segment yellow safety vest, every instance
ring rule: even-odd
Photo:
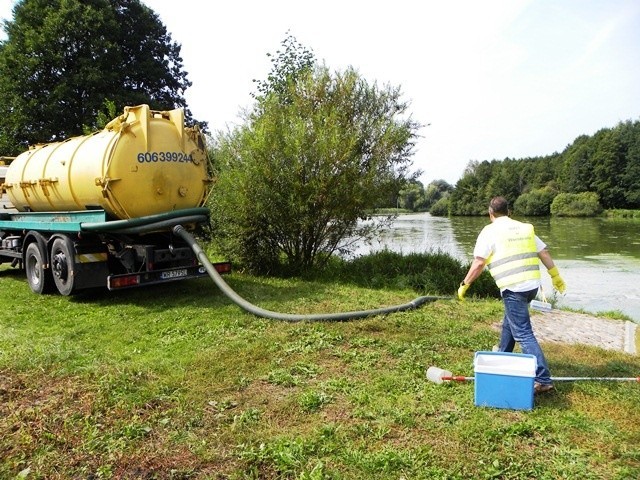
[[[530,280],[541,279],[533,225],[514,221],[505,222],[495,223],[490,226],[494,229],[495,241],[495,250],[487,260],[487,266],[498,287],[503,290],[509,286]]]

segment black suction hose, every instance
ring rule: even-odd
[[[199,223],[207,221],[209,217],[209,210],[203,207],[172,211],[143,217],[113,221],[91,222],[81,222],[81,230],[99,233],[139,234],[165,230],[180,223],[184,224],[191,223]]]
[[[108,225],[112,228],[100,230],[99,228],[95,228],[92,224],[82,224],[82,228],[85,230],[95,232],[106,232],[114,234],[139,234],[162,231],[174,226],[177,223],[175,219],[167,218],[169,219],[159,220],[147,223],[143,225],[127,226],[123,222],[122,226]],[[181,217],[180,221],[184,223],[202,223],[208,220],[208,216],[204,215],[190,215]],[[107,222],[113,224],[118,222]],[[103,224],[96,224],[99,226]]]
[[[370,310],[328,314],[288,314],[275,312],[261,308],[252,304],[240,296],[227,284],[208,259],[205,253],[190,233],[181,225],[175,225],[173,229],[173,233],[185,240],[194,252],[197,258],[204,267],[214,282],[223,293],[240,307],[248,312],[260,317],[291,322],[308,321],[344,321],[378,315],[393,313],[417,308],[423,304],[441,299],[447,299],[451,297],[425,296],[419,297],[405,304]]]

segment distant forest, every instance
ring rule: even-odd
[[[527,215],[590,215],[599,213],[603,209],[640,209],[640,121],[630,121],[621,122],[613,128],[603,128],[592,136],[584,135],[580,136],[562,152],[540,157],[483,161],[471,161],[454,187],[441,180],[434,181],[422,191],[428,195],[420,197],[420,185],[413,185],[401,192],[397,203],[409,209],[428,211],[435,215],[486,215],[488,202],[494,195],[506,196],[516,213]],[[412,192],[414,201],[407,201],[407,192]]]

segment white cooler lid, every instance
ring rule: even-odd
[[[474,369],[475,373],[484,373],[514,376],[529,377],[535,377],[535,373],[537,368],[537,361],[535,356],[527,354],[519,354],[503,352],[476,352],[474,359]]]

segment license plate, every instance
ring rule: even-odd
[[[188,271],[186,269],[182,269],[180,270],[175,270],[162,272],[160,276],[162,280],[163,279],[168,279],[184,277],[188,275]]]

